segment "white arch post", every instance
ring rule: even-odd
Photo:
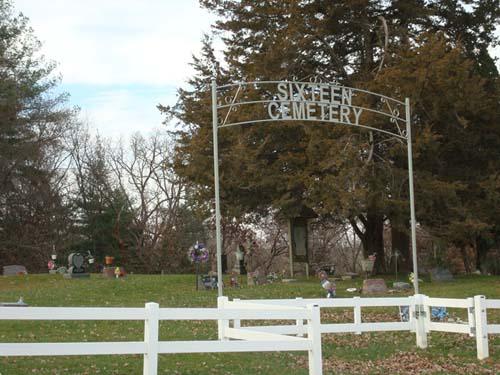
[[[214,168],[215,203],[216,229],[216,254],[217,258],[218,296],[222,297],[223,295],[222,260],[222,242],[220,204],[219,181],[219,171],[218,148],[218,125],[217,102],[217,92],[216,79],[213,77],[211,81],[212,103],[213,138]]]

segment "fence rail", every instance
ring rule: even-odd
[[[69,307],[15,307],[0,307],[0,319],[5,320],[144,320],[146,316],[145,308],[113,308],[91,307],[81,307],[77,308]]]
[[[488,309],[500,309],[500,300],[485,300],[485,308]],[[500,324],[488,324],[487,327],[487,333],[490,334],[500,334]]]
[[[56,356],[79,355],[109,355],[118,354],[122,355],[129,354],[146,354],[146,342],[80,342],[76,343],[72,342],[67,343],[4,343],[0,344],[0,354],[3,356]]]
[[[295,299],[237,300],[229,301],[227,297],[218,297],[218,308],[161,308],[155,303],[147,303],[144,308],[107,308],[93,307],[71,308],[47,307],[0,307],[0,320],[144,320],[144,341],[114,342],[27,343],[0,343],[0,356],[107,355],[143,354],[144,358],[144,375],[158,374],[158,354],[241,352],[308,351],[309,375],[322,375],[321,335],[328,333],[357,333],[380,331],[407,331],[416,333],[416,344],[424,349],[427,345],[427,333],[434,331],[467,334],[476,339],[477,355],[480,360],[489,357],[488,335],[500,334],[500,324],[487,324],[487,310],[500,309],[500,300],[487,300],[483,295],[465,299],[447,298],[433,298],[422,295],[415,295],[410,297],[380,298]],[[159,341],[159,323],[163,320],[218,320],[218,340],[190,341]],[[376,322],[362,322],[362,307],[391,307],[409,307],[408,321]],[[430,315],[431,307],[463,308],[467,310],[467,323],[443,322],[432,322]],[[320,308],[353,308],[354,323],[321,323]],[[241,326],[244,320],[264,320],[295,321],[295,324]]]
[[[221,296],[218,308],[161,308],[155,303],[147,303],[144,308],[106,308],[94,307],[70,308],[48,307],[0,307],[0,320],[92,320],[141,320],[145,322],[144,341],[116,342],[79,342],[57,343],[0,343],[0,356],[44,356],[93,355],[115,355],[138,354],[144,355],[144,375],[158,374],[158,354],[241,352],[300,351],[307,351],[309,356],[310,375],[322,375],[321,335],[311,332],[307,338],[268,333],[256,330],[251,332],[230,328],[223,329],[228,321],[234,319],[257,320],[307,320],[309,327],[317,327],[319,320],[319,308],[313,305],[301,307],[274,306],[270,308],[266,305],[239,306]],[[219,340],[167,341],[159,341],[159,323],[163,320],[217,320],[219,324]]]
[[[377,307],[412,306],[415,304],[414,297],[386,298],[365,298],[356,297],[352,298],[318,299],[279,299],[265,300],[265,303],[272,306],[303,307],[312,303],[317,305],[321,308],[354,308],[354,323],[334,323],[336,324],[320,323],[320,333],[353,333],[360,334],[364,332],[387,331],[411,331],[415,330],[415,321],[412,316],[408,322],[385,322],[363,323],[362,320],[361,307]],[[302,321],[297,321],[295,325],[263,326],[247,326],[242,328],[247,329],[260,329],[270,333],[291,334],[303,335],[307,330]],[[262,305],[264,300],[234,300],[240,306]],[[236,326],[241,326],[241,318],[233,323]]]
[[[361,334],[365,332],[390,331],[408,331],[415,332],[416,336],[417,346],[423,348],[427,347],[427,334],[433,331],[466,334],[476,338],[477,354],[478,359],[483,359],[489,357],[488,342],[488,334],[500,334],[500,324],[487,324],[487,309],[500,309],[500,300],[488,300],[483,296],[477,296],[473,298],[460,299],[454,298],[435,298],[422,295],[415,295],[410,297],[378,298],[363,298],[305,299],[235,300],[239,306],[265,303],[274,306],[285,306],[289,307],[306,306],[311,303],[317,304],[321,308],[353,308],[354,318],[354,323],[320,323],[319,329],[321,333],[352,333]],[[393,306],[409,306],[409,321],[393,322],[362,322],[362,308],[371,307],[390,307]],[[307,332],[307,328],[302,321],[297,320],[295,325],[288,324],[261,326],[241,326],[241,319],[234,321],[233,325],[245,330],[259,329],[271,333],[300,336]],[[436,322],[431,320],[431,307],[463,308],[467,310],[467,322],[463,323],[449,322]]]

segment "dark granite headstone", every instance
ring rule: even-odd
[[[6,266],[3,266],[3,275],[6,276],[26,275],[27,273],[26,267],[21,265],[10,265]]]
[[[362,294],[369,294],[386,293],[388,290],[384,279],[367,279],[363,281]]]
[[[451,273],[448,269],[440,268],[435,268],[430,270],[430,273],[431,281],[441,282],[444,281],[452,281],[453,277]]]
[[[65,278],[87,278],[91,276],[87,271],[85,263],[85,256],[80,253],[71,253],[68,258],[68,268],[67,272],[62,276]]]

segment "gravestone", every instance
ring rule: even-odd
[[[388,291],[386,284],[384,279],[367,279],[363,281],[362,294],[371,294],[384,293]]]
[[[10,265],[6,266],[3,266],[3,275],[6,276],[26,275],[27,273],[26,267],[22,265]]]
[[[430,272],[431,281],[441,282],[444,281],[452,281],[453,277],[451,273],[448,269],[438,267],[438,268],[431,269]]]
[[[411,289],[411,285],[409,283],[403,282],[394,282],[393,284],[393,288],[397,290],[404,290]]]
[[[85,264],[85,256],[80,253],[71,253],[68,258],[68,263],[69,267],[66,274],[63,275],[64,278],[89,278],[90,275],[87,271]]]
[[[235,252],[235,259],[234,266],[232,272],[233,272],[239,275],[246,275],[247,271],[245,265],[245,254],[243,250],[241,245],[238,245]]]
[[[115,278],[114,269],[115,271],[114,267],[103,267],[102,274],[104,277],[111,278]]]
[[[212,275],[204,275],[199,278],[202,280],[202,284],[205,289],[216,289],[218,286],[218,279],[216,273],[215,275],[211,274]]]
[[[349,280],[354,279],[358,277],[358,275],[357,273],[347,272],[345,273],[341,276],[342,280]]]
[[[248,272],[250,273],[247,273],[247,286],[255,286],[255,280],[252,272]]]
[[[266,275],[264,274],[260,274],[259,272],[259,276],[258,274],[256,282],[258,285],[262,285],[267,284],[268,280]]]

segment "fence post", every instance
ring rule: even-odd
[[[416,318],[415,320],[416,314],[416,309],[415,311],[416,305],[416,297],[414,296],[410,296],[409,299],[410,299],[408,312],[409,316],[410,330],[410,332],[415,333],[416,333]]]
[[[361,310],[360,297],[356,296],[354,298],[353,296],[354,312],[354,323],[357,329],[358,329],[355,333],[359,335],[362,333],[361,328],[361,322],[362,324],[361,315]]]
[[[468,317],[469,333],[469,337],[475,337],[476,331],[475,313],[474,312],[475,308],[474,307],[474,298],[470,297],[471,298],[467,298],[468,305],[469,305],[467,309]]]
[[[303,327],[304,320],[302,319],[298,319],[296,320],[297,332],[298,332],[297,335],[299,337],[304,337],[304,334],[300,331],[302,331]],[[296,297],[296,300],[302,300],[302,297]]]
[[[307,323],[308,338],[311,342],[311,348],[308,352],[309,370],[309,375],[322,375],[322,356],[321,335],[321,331],[320,327],[321,323],[320,316],[320,309],[318,305],[307,305],[308,310],[311,311],[311,317]]]
[[[219,319],[218,322],[218,336],[219,340],[226,340],[225,329],[229,327],[229,320],[225,319]],[[229,303],[228,297],[224,296],[220,296],[217,298],[217,302],[218,310],[220,311],[224,309],[227,305],[228,301]]]
[[[422,295],[422,304],[424,313],[423,316],[424,325],[426,334],[430,333],[431,312],[431,307],[428,303],[428,296]],[[426,338],[426,343],[427,341],[427,336]],[[427,348],[427,343],[426,346]]]
[[[233,322],[233,328],[240,328],[241,326],[241,320],[239,319],[234,319]],[[233,301],[239,301],[241,300],[237,298],[233,298]]]
[[[487,313],[486,311],[485,296],[474,296],[474,310],[476,325],[476,338],[477,354],[477,358],[481,360],[489,357],[488,335],[487,326]]]
[[[426,313],[424,305],[424,301],[425,295],[416,294],[414,297],[414,305],[415,323],[416,341],[417,347],[422,349],[427,348],[426,319],[429,317],[425,317]]]
[[[159,305],[156,303],[147,303],[145,306],[145,316],[144,341],[146,344],[146,352],[144,355],[143,375],[157,375],[158,359],[158,347],[159,325]]]

